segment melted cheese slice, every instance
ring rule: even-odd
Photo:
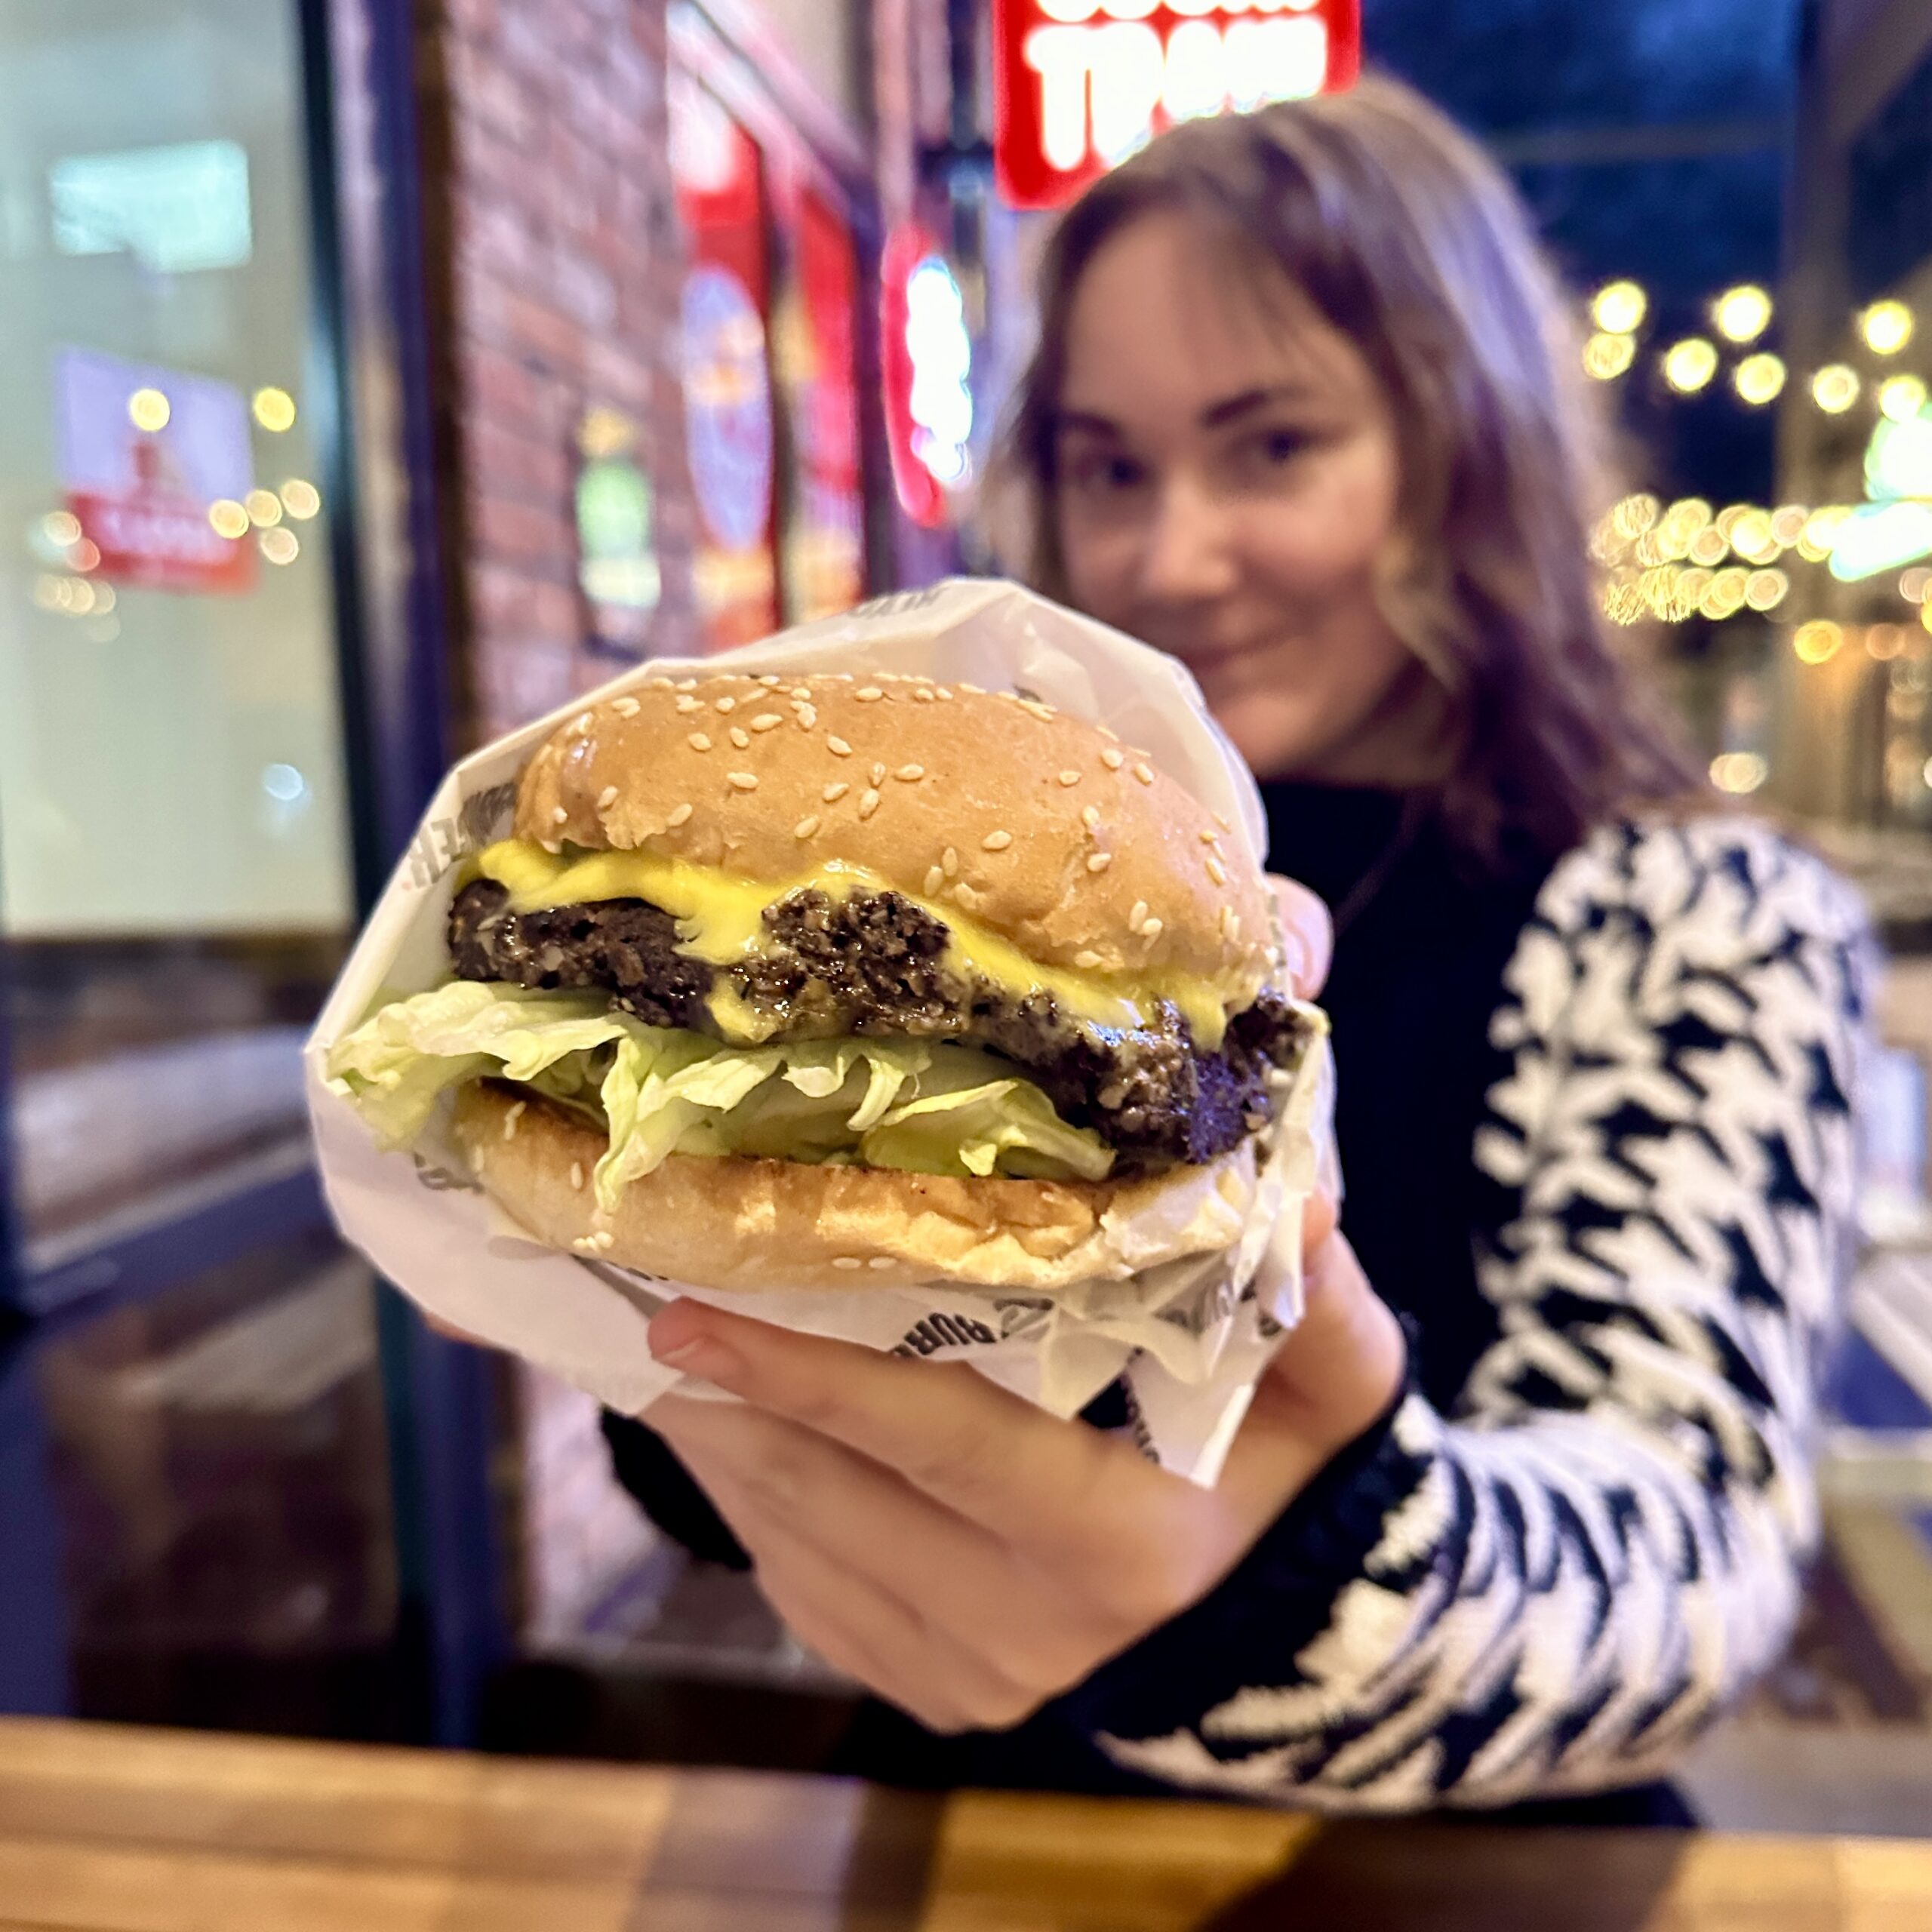
[[[833,898],[897,890],[868,869],[832,861],[775,886],[646,851],[551,853],[532,841],[506,840],[487,848],[475,861],[475,872],[505,885],[517,912],[622,898],[640,898],[661,908],[678,921],[681,951],[703,962],[724,968],[755,958],[771,949],[764,915],[767,909],[795,891],[814,888]],[[1230,995],[1208,979],[1180,974],[1102,975],[1041,965],[987,927],[916,894],[900,894],[946,927],[950,937],[943,963],[958,976],[985,980],[1016,1000],[1045,992],[1072,1017],[1103,1028],[1128,1031],[1153,1025],[1158,1002],[1171,1001],[1187,1020],[1197,1044],[1212,1051],[1223,1039]],[[719,986],[709,1004],[723,1035],[736,1044],[755,1044],[768,1036],[774,1023],[746,1004],[729,986]]]

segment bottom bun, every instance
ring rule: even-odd
[[[614,1214],[598,1211],[589,1177],[607,1143],[603,1134],[528,1091],[487,1081],[465,1087],[456,1097],[454,1136],[483,1188],[538,1242],[694,1286],[739,1291],[903,1287],[938,1281],[1044,1293],[1093,1280],[1120,1280],[1161,1263],[1229,1247],[1238,1240],[1258,1192],[1257,1145],[1254,1138],[1211,1166],[1177,1168],[1163,1175],[1099,1182],[964,1178],[753,1158],[671,1155],[658,1169],[628,1185]]]

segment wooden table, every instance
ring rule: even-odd
[[[0,1927],[6,1932],[1927,1932],[1932,1926],[1932,1844],[1631,1832],[1564,1832],[1401,1823],[1334,1825],[1229,1807],[971,1795],[929,1799],[826,1780],[531,1761],[0,1719]]]

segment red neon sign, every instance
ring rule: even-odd
[[[995,170],[999,192],[1011,205],[1026,208],[1057,208],[1164,128],[1188,118],[1347,88],[1358,78],[1361,62],[1360,0],[995,0]]]

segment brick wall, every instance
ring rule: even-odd
[[[665,0],[417,0],[416,12],[445,540],[463,743],[494,737],[612,674],[614,663],[581,648],[586,614],[577,586],[574,499],[577,426],[588,409],[614,409],[639,426],[638,460],[654,486],[656,536],[664,589],[646,644],[654,652],[691,648],[696,638],[691,572],[693,525],[675,350],[681,251],[666,152]]]

